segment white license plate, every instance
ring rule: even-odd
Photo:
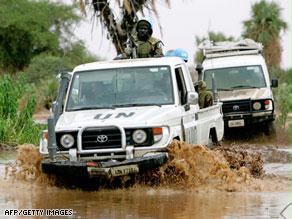
[[[240,120],[232,120],[228,121],[228,127],[242,127],[246,124],[244,124],[244,120],[242,119]]]
[[[114,176],[119,176],[126,175],[134,173],[138,173],[139,172],[139,168],[138,165],[129,165],[125,166],[121,166],[113,167],[110,168],[111,172],[111,175]]]

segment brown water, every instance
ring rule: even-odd
[[[105,190],[93,192],[88,192],[77,190],[68,190],[55,187],[37,186],[21,183],[5,184],[1,183],[1,194],[0,202],[1,210],[10,208],[23,209],[31,208],[40,209],[73,209],[74,213],[74,218],[171,218],[233,218],[237,217],[270,218],[279,218],[280,213],[286,204],[291,201],[289,193],[282,192],[272,193],[230,193],[214,191],[210,192],[200,192],[188,189],[183,190],[156,188],[149,188],[143,187],[124,190]]]
[[[211,151],[203,147],[175,143],[169,148],[172,159],[168,164],[159,170],[134,179],[134,183],[129,188],[103,189],[92,191],[85,191],[79,188],[68,189],[63,183],[60,188],[58,180],[50,178],[40,172],[39,165],[41,158],[33,146],[29,145],[21,146],[18,151],[18,158],[7,166],[5,175],[5,165],[1,165],[0,173],[2,173],[0,183],[0,218],[5,209],[73,209],[74,215],[70,218],[184,218],[283,218],[280,214],[287,204],[291,202],[291,167],[288,160],[283,163],[269,163],[263,167],[268,174],[256,179],[250,171],[255,166],[231,168],[222,151]],[[6,153],[1,153],[0,158],[4,164],[16,154]],[[281,214],[287,218],[291,218],[291,205]],[[244,162],[256,161],[256,156],[255,159],[244,160]],[[236,158],[238,164],[243,159]],[[277,153],[273,150],[273,156]]]

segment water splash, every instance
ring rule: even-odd
[[[220,150],[212,151],[203,146],[197,145],[190,145],[183,142],[175,141],[169,146],[170,161],[158,170],[154,172],[149,172],[137,177],[137,181],[140,183],[149,184],[155,183],[158,185],[169,186],[190,187],[194,188],[217,189],[227,191],[239,191],[251,184],[254,179],[250,173],[250,170],[246,167],[242,166],[237,169],[230,168],[230,163],[225,159],[224,155]]]
[[[39,153],[37,148],[35,145],[29,144],[22,144],[24,145],[19,145],[17,148],[17,157],[15,161],[6,165],[5,170],[5,179],[8,179],[14,181],[22,181],[42,183],[52,183],[54,177],[50,176],[48,176],[41,171],[41,165],[40,165],[43,158],[41,154]]]
[[[182,188],[188,188],[227,191],[261,191],[265,187],[273,185],[274,179],[264,181],[260,179],[256,179],[254,176],[259,177],[263,172],[263,163],[259,154],[252,156],[248,152],[233,150],[224,147],[214,150],[210,150],[204,146],[196,145],[192,145],[179,141],[175,141],[167,148],[170,156],[169,162],[160,168],[133,176],[128,176],[116,178],[111,180],[97,179],[62,179],[46,175],[41,172],[40,164],[42,157],[35,146],[27,144],[19,146],[17,159],[11,164],[6,167],[6,178],[16,181],[26,181],[37,184],[46,185],[55,185],[63,187],[76,188],[76,187],[87,188],[94,190],[104,188],[123,188],[131,186],[146,186]]]

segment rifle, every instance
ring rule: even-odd
[[[128,39],[126,43],[125,53],[127,57],[132,58],[137,58],[137,45],[135,43],[135,38],[132,33],[127,32],[127,39]]]

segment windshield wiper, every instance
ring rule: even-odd
[[[70,109],[69,111],[75,111],[84,110],[99,109],[113,109],[116,107],[110,106],[105,106],[97,107],[91,106],[93,107],[82,107]]]
[[[258,87],[246,85],[237,85],[239,86],[235,86],[231,87],[232,89],[237,88],[260,88]]]
[[[135,103],[131,104],[123,104],[113,105],[113,107],[130,107],[134,106],[132,107],[137,106],[157,106],[161,107],[161,104],[151,103],[147,104],[149,103],[145,104],[147,103]]]

